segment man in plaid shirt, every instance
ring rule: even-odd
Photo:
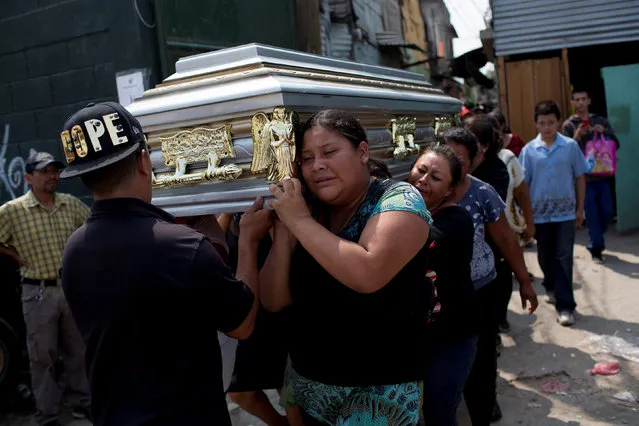
[[[74,417],[90,417],[90,399],[84,365],[84,344],[66,302],[58,277],[64,248],[68,239],[75,230],[83,224],[89,215],[89,208],[78,199],[68,194],[56,193],[59,183],[60,169],[65,167],[49,153],[41,152],[31,154],[27,162],[25,178],[32,188],[25,195],[0,206],[0,254],[10,255],[19,265],[22,278],[22,301],[27,333],[27,346],[30,360],[31,380],[37,408],[36,419],[39,425],[59,426],[58,413],[63,391],[58,385],[59,372],[56,368],[58,358],[62,356],[65,376],[68,392],[67,398],[72,405]]]

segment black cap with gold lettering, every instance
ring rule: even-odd
[[[106,102],[97,104],[90,104],[67,119],[61,133],[61,139],[68,167],[63,170],[60,177],[67,178],[78,176],[115,163],[127,157],[144,145],[146,140],[138,120],[134,117],[120,104],[113,102]]]

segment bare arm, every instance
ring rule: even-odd
[[[217,217],[217,221],[221,229],[225,234],[229,228],[231,222],[233,217],[233,215],[229,213],[222,213],[224,214],[219,214]]]
[[[292,254],[297,241],[295,240],[283,223],[277,221],[274,228],[273,237],[273,244],[266,261],[259,273],[259,277],[261,285],[261,302],[265,309],[271,312],[277,312],[292,304],[293,301],[290,289],[290,274]]]
[[[515,237],[514,233],[510,228],[504,213],[502,212],[497,222],[488,223],[486,226],[487,231],[512,269],[515,276],[520,284],[520,291],[522,294],[522,307],[526,308],[526,299],[530,302],[531,306],[529,310],[532,313],[536,309],[538,304],[536,295],[532,287],[523,256],[523,253]]]
[[[426,244],[430,229],[427,223],[418,214],[404,211],[387,211],[378,214],[369,219],[357,243],[342,239],[318,223],[311,215],[301,192],[301,183],[296,179],[287,179],[281,182],[281,187],[272,184],[270,188],[277,200],[269,202],[281,220],[310,255],[330,274],[344,285],[358,292],[371,293],[383,288]]]
[[[568,136],[573,138],[575,141],[580,142],[585,135],[590,132],[590,126],[585,126],[582,124],[580,124],[574,132],[572,136],[568,135]]]
[[[8,256],[21,266],[28,266],[24,260],[21,257],[15,248],[6,242],[12,241],[12,236],[13,232],[11,220],[11,210],[14,206],[9,202],[0,205],[0,255],[4,255]]]
[[[531,235],[526,235],[527,238],[533,238],[535,233],[534,230],[534,216],[532,210],[532,205],[529,192],[529,186],[524,180],[520,185],[515,188],[513,192],[516,200],[521,208],[526,222],[526,229],[525,233]]]
[[[272,224],[271,213],[267,210],[262,209],[262,200],[260,197],[244,214],[240,222],[240,231],[238,249],[238,262],[236,274],[237,279],[243,281],[252,291],[254,295],[254,300],[251,310],[242,324],[233,331],[226,333],[230,337],[238,339],[245,339],[250,336],[254,328],[256,316],[260,305],[260,289],[257,262],[257,257],[259,242],[267,233]]]
[[[23,260],[15,249],[7,244],[3,243],[0,243],[0,255],[4,255],[8,256],[14,260],[20,266],[27,266],[26,262]]]
[[[256,317],[260,302],[260,294],[258,281],[257,260],[258,242],[244,239],[240,236],[238,252],[238,265],[236,274],[236,278],[246,284],[251,290],[255,296],[251,310],[244,321],[240,326],[226,334],[233,338],[242,340],[248,338],[253,331]]]
[[[586,186],[586,181],[585,174],[580,175],[582,176],[577,177],[575,182],[576,192],[576,206],[577,208],[576,213],[577,217],[576,224],[578,228],[582,225],[584,218],[584,206]]]
[[[369,220],[357,244],[340,238],[322,226],[311,217],[287,224],[300,243],[323,268],[344,285],[360,293],[372,293],[384,287],[425,245],[429,234],[429,227],[422,218],[413,213],[401,211],[389,211],[378,214]]]

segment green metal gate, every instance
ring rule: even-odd
[[[249,43],[256,42],[286,48],[299,49],[296,34],[295,9],[294,0],[155,0],[155,8],[162,74],[164,79],[175,71],[175,62],[182,57]]]

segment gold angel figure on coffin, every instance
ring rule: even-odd
[[[297,113],[284,107],[275,107],[270,121],[266,114],[259,112],[252,117],[251,130],[253,141],[253,157],[251,168],[251,173],[261,173],[267,171],[266,181],[278,181],[295,176],[294,163],[296,153],[295,138],[295,129],[298,119]]]
[[[416,118],[414,117],[401,116],[391,120],[391,130],[393,142],[396,146],[393,152],[394,158],[401,158],[412,155],[417,154],[420,149],[419,145],[415,144],[414,140],[416,133]]]

